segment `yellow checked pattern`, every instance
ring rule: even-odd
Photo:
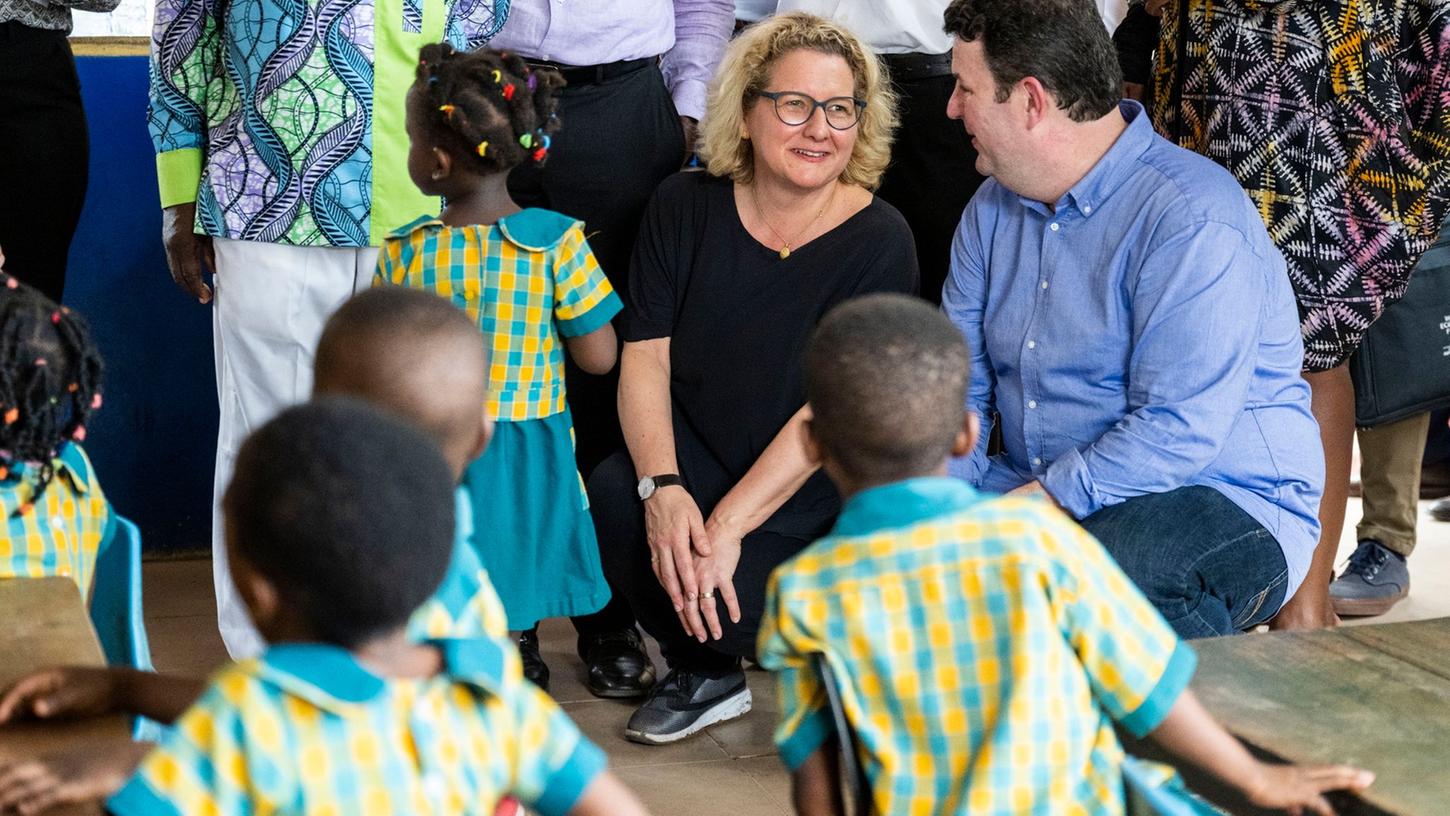
[[[70,443],[52,463],[54,476],[37,503],[25,512],[16,513],[24,505],[34,501],[34,483],[22,473],[13,473],[0,483],[0,516],[5,530],[0,536],[0,577],[24,577],[67,576],[75,581],[83,596],[89,593],[98,549],[112,522],[111,510],[88,459],[79,446]]]
[[[895,814],[1122,813],[1122,752],[1111,725],[1139,711],[1151,695],[1177,698],[1178,687],[1155,692],[1179,643],[1175,634],[1094,539],[1060,514],[1035,500],[979,498],[963,485],[971,500],[904,525],[887,522],[861,535],[831,534],[779,568],[772,578],[760,639],[761,663],[777,672],[782,720],[775,735],[787,764],[797,768],[833,732],[825,695],[810,656],[824,655],[835,673],[874,797],[875,812]],[[890,499],[907,484],[885,487],[873,500]]]
[[[551,416],[565,409],[563,337],[581,336],[602,326],[623,307],[587,245],[581,223],[543,210],[524,210],[493,225],[450,227],[435,219],[421,219],[391,235],[381,250],[373,286],[391,284],[432,291],[453,301],[478,323],[489,346],[490,412],[499,421],[521,421]]]
[[[471,638],[483,636],[505,638],[508,632],[506,612],[485,570],[479,568],[467,583],[469,594],[454,596],[449,591],[454,576],[446,576],[444,585],[416,611],[410,619],[408,629],[410,637],[416,640],[452,638]]]
[[[373,814],[492,814],[500,799],[511,794],[544,814],[564,813],[603,766],[603,757],[548,696],[523,679],[518,664],[497,662],[509,645],[490,641],[495,667],[482,676],[453,668],[426,680],[383,680],[366,672],[343,650],[315,643],[274,647],[264,657],[229,665],[215,676],[209,688],[142,763],[132,781],[107,804],[117,814],[178,814],[295,813],[369,816]],[[311,664],[295,671],[273,662],[281,651]],[[451,641],[463,648],[475,648],[466,641]]]

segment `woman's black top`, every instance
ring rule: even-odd
[[[804,352],[815,325],[834,305],[870,292],[917,293],[918,269],[911,229],[896,209],[878,198],[837,227],[792,252],[787,259],[755,240],[745,229],[735,206],[732,181],[699,172],[682,172],[662,182],[646,212],[635,247],[623,321],[623,340],[630,342],[669,337],[676,456],[686,485],[705,516],[743,476],[804,401]],[[823,534],[840,509],[840,499],[824,473],[817,473],[759,529],[807,538]]]

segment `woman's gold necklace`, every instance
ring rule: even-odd
[[[803,235],[820,219],[824,212],[834,202],[835,189],[833,188],[831,195],[825,204],[818,211],[815,217],[790,240],[788,240],[783,236],[769,223],[759,202],[756,187],[752,183],[751,188],[752,200],[762,221],[781,242],[782,246],[778,253],[782,260],[787,259],[791,253],[791,244]]]

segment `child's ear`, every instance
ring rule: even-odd
[[[975,411],[968,410],[962,428],[955,436],[951,452],[954,457],[969,455],[976,446],[980,432],[979,423]]]
[[[437,181],[447,178],[451,173],[452,156],[446,151],[439,147],[434,146],[432,150],[435,162],[435,166],[430,175],[431,179]]]
[[[281,603],[276,586],[241,557],[232,553],[232,548],[228,548],[228,559],[233,581],[257,630],[265,637],[273,628],[273,624],[280,612]]]
[[[823,461],[823,451],[816,436],[813,417],[809,413],[803,420],[803,428],[802,443],[806,457],[812,465],[821,465]]]
[[[494,421],[489,415],[486,404],[483,409],[481,422],[478,436],[472,456],[470,457],[470,461],[476,459],[483,454],[492,437],[494,430]]]

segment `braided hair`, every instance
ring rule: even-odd
[[[11,515],[18,516],[30,511],[53,479],[52,462],[64,442],[84,440],[86,420],[101,404],[102,361],[90,338],[87,322],[77,314],[50,301],[37,291],[0,271],[0,480],[8,479],[16,464],[25,464],[34,485],[32,497]]]
[[[426,107],[422,119],[433,141],[458,156],[471,156],[476,170],[488,174],[504,171],[529,159],[542,164],[548,154],[550,134],[558,130],[557,92],[565,83],[557,71],[531,67],[519,56],[486,48],[462,53],[445,42],[422,47],[416,74],[417,97]]]

